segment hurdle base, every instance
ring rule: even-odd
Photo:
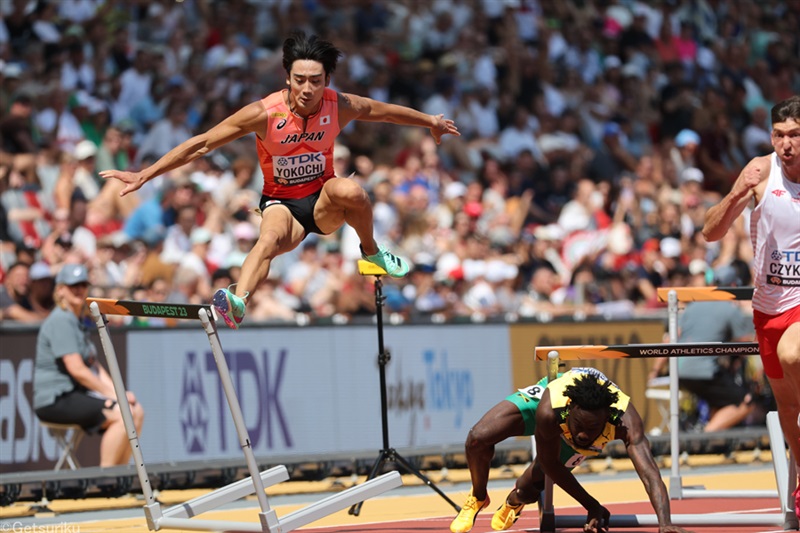
[[[398,471],[392,471],[343,492],[335,494],[288,514],[282,518],[278,518],[274,509],[259,514],[260,523],[248,522],[236,522],[200,519],[173,516],[165,516],[156,521],[154,529],[169,528],[202,531],[221,531],[287,533],[369,498],[379,495],[389,490],[402,486],[402,478]]]
[[[159,502],[144,505],[144,512],[147,526],[149,531],[153,531],[158,530],[158,526],[159,522],[163,519],[162,508]]]
[[[795,512],[790,510],[785,513],[785,519],[783,525],[784,531],[795,530],[800,529],[800,522]]]
[[[172,518],[166,517],[159,521],[159,528],[165,528],[182,530],[205,531],[228,531],[261,533],[275,531],[275,530],[264,529],[260,523],[254,523],[236,522],[217,520],[206,520],[179,518]]]
[[[280,522],[283,532],[291,531],[306,525],[332,513],[342,510],[370,498],[402,485],[402,478],[399,472],[391,471],[338,494],[334,494],[297,511],[292,512],[281,518]]]
[[[701,499],[716,498],[720,499],[759,498],[779,498],[778,490],[710,490],[703,487],[683,487],[682,492],[682,499]]]
[[[165,517],[174,518],[190,518],[253,494],[256,490],[250,476],[215,490],[207,494],[202,495],[185,502],[166,509],[163,513]],[[288,480],[289,476],[287,469],[284,465],[280,465],[259,473],[264,486],[269,487]]]

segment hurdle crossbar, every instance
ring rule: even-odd
[[[167,527],[192,530],[209,531],[233,529],[266,533],[283,533],[296,529],[354,504],[402,485],[402,480],[398,471],[393,471],[308,506],[279,519],[274,509],[270,508],[265,488],[289,479],[288,471],[283,464],[263,472],[259,472],[241,409],[221,345],[215,323],[213,309],[207,305],[181,304],[86,298],[98,329],[102,347],[105,353],[123,421],[132,451],[134,463],[145,500],[144,511],[148,529],[154,531]],[[108,331],[106,315],[160,317],[200,321],[208,338],[250,476],[183,503],[163,510],[156,498],[150,482],[130,408],[116,354]],[[193,517],[254,493],[259,503],[258,523],[234,523],[219,521],[197,519]]]
[[[677,295],[679,302],[703,301],[751,300],[754,292],[754,287],[726,287],[709,286],[705,287],[677,287],[657,288],[657,296],[660,302],[668,303],[669,293],[674,291]]]
[[[758,347],[757,343],[744,342],[740,343],[717,343],[701,343],[681,344],[675,343],[653,344],[603,345],[548,346],[535,348],[535,356],[537,360],[543,361],[547,360],[547,354],[552,351],[557,351],[561,360],[584,360],[630,358],[678,357],[735,355],[753,355],[758,354]]]
[[[767,418],[767,423],[773,456],[773,464],[780,502],[780,511],[776,513],[746,514],[737,514],[723,513],[671,515],[672,524],[680,526],[723,526],[756,525],[781,526],[787,531],[798,528],[798,520],[795,514],[792,493],[796,476],[793,461],[787,461],[784,439],[777,412],[769,412]],[[540,531],[550,533],[559,528],[581,528],[586,522],[585,516],[557,516],[553,510],[552,481],[546,476],[545,487],[541,494],[539,507],[540,515]],[[653,514],[646,515],[629,515],[611,516],[608,527],[622,528],[658,525],[657,517]],[[559,347],[549,347],[547,355],[549,377],[552,368],[558,368]],[[672,438],[677,442],[677,433]],[[672,500],[672,487],[669,494]],[[740,496],[744,497],[759,497],[757,496]]]

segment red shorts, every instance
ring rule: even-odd
[[[777,315],[770,315],[754,310],[754,323],[761,357],[766,377],[778,379],[783,377],[783,371],[777,353],[777,346],[784,332],[794,323],[800,322],[800,306],[797,306]]]

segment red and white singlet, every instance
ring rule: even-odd
[[[750,226],[751,240],[754,250],[754,285],[753,308],[765,314],[776,315],[800,305],[800,184],[790,181],[783,175],[782,166],[777,154],[773,153],[771,157],[771,166],[767,184],[763,197],[752,213]]]
[[[260,101],[268,113],[267,126],[264,140],[256,139],[257,151],[264,178],[263,194],[270,197],[296,199],[305,197],[320,190],[325,181],[334,176],[333,163],[333,145],[340,130],[338,115],[338,96],[335,90],[325,88],[320,109],[305,120],[291,112],[284,100],[285,90],[274,92]]]

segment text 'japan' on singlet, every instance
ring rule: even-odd
[[[771,164],[767,185],[762,198],[752,213],[750,231],[754,254],[754,285],[753,308],[768,315],[776,315],[800,305],[800,184],[791,182],[784,176],[780,160],[775,152],[770,156]]]
[[[320,190],[325,181],[334,176],[333,163],[333,145],[340,130],[338,112],[338,94],[334,90],[325,88],[320,109],[305,120],[291,112],[285,102],[286,89],[273,93],[260,101],[268,113],[265,140],[256,139],[258,157],[264,176],[263,195],[275,198],[303,198]]]

